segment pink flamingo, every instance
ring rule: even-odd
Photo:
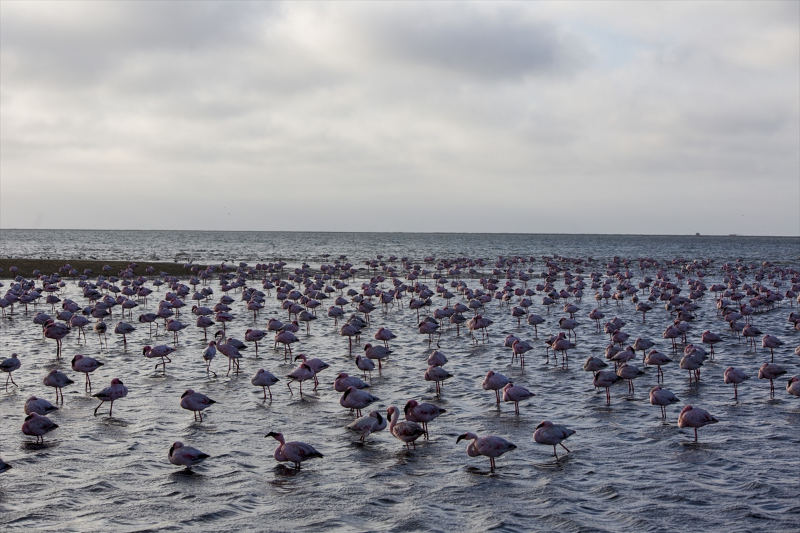
[[[198,414],[199,416],[199,422],[203,421],[202,411],[217,402],[205,395],[196,392],[191,389],[187,389],[181,396],[180,405],[183,409],[193,411],[195,421],[198,421]]]
[[[347,336],[349,341],[349,354],[352,355],[352,338],[360,333],[359,332],[358,328],[349,323],[346,323],[341,327],[340,332],[340,336]]]
[[[506,402],[514,402],[515,406],[515,414],[520,415],[519,406],[519,402],[533,397],[536,395],[527,389],[521,386],[515,385],[512,383],[507,383],[503,389],[503,400]]]
[[[74,371],[84,373],[85,375],[85,392],[91,392],[92,388],[89,374],[105,364],[91,357],[87,357],[79,354],[74,356],[71,362],[71,366]]]
[[[98,393],[93,396],[99,399],[101,402],[94,411],[95,417],[99,408],[106,402],[110,402],[109,416],[112,415],[114,401],[123,398],[127,396],[128,390],[120,379],[114,378],[111,382],[110,386],[103,389]]]
[[[315,373],[313,369],[307,364],[304,362],[294,369],[292,373],[287,376],[291,380],[286,383],[292,395],[294,394],[290,386],[291,383],[296,381],[300,383],[300,394],[302,399],[302,382],[309,379],[314,379]]]
[[[490,458],[490,471],[494,471],[496,467],[495,463],[495,459],[508,452],[517,448],[514,444],[498,436],[490,435],[479,438],[475,433],[467,432],[457,437],[457,443],[464,439],[473,441],[466,448],[467,453],[469,457],[485,456]]]
[[[60,360],[61,349],[62,345],[62,340],[71,330],[64,324],[49,321],[44,328],[44,333],[45,337],[56,340],[57,344],[57,360]]]
[[[251,380],[251,384],[255,386],[261,386],[264,394],[263,400],[267,400],[267,391],[269,391],[269,399],[272,400],[272,396],[270,387],[278,383],[280,380],[271,373],[262,368],[257,371],[255,375]]]
[[[719,421],[706,411],[702,409],[694,407],[690,405],[686,405],[681,412],[678,419],[678,425],[680,428],[693,427],[695,436],[694,442],[697,442],[697,429],[706,425],[716,423]]]
[[[710,345],[710,353],[711,359],[713,359],[714,353],[714,345],[722,341],[721,336],[708,330],[707,330],[702,333],[701,338],[701,343]]]
[[[191,467],[196,465],[202,462],[206,459],[210,457],[210,455],[201,452],[193,447],[185,446],[182,442],[178,441],[173,443],[168,452],[168,458],[171,463],[180,466],[185,466],[187,470],[191,470]]]
[[[759,379],[768,379],[770,382],[770,397],[774,397],[774,387],[773,380],[787,373],[787,371],[777,364],[769,363],[764,363],[759,370]]]
[[[258,357],[258,342],[262,340],[266,337],[267,333],[266,331],[255,329],[247,329],[245,333],[245,341],[255,343],[255,356]]]
[[[429,366],[424,375],[424,379],[427,381],[434,381],[435,383],[436,394],[437,396],[441,394],[442,385],[443,381],[453,376],[449,373],[444,368],[437,366]]]
[[[593,386],[596,388],[606,388],[607,405],[610,405],[610,386],[622,379],[613,372],[601,370],[596,373],[593,379]]]
[[[0,371],[4,372],[8,374],[5,386],[6,390],[8,390],[9,379],[15,387],[18,387],[16,383],[13,380],[12,373],[16,370],[20,368],[21,364],[16,353],[12,353],[10,357],[3,360],[0,364]]]
[[[666,419],[666,407],[680,401],[672,392],[658,385],[651,390],[649,396],[651,405],[657,405],[661,407],[662,419]]]
[[[74,381],[70,379],[63,373],[56,369],[52,369],[43,379],[43,385],[55,388],[56,392],[56,404],[58,402],[60,392],[61,402],[63,404],[63,387],[67,386],[74,383]]]
[[[783,345],[783,342],[775,336],[768,335],[764,335],[762,339],[762,348],[770,349],[771,355],[771,362],[774,362],[774,349],[779,347]]]
[[[388,349],[388,341],[396,338],[396,335],[394,334],[388,329],[384,327],[380,327],[376,332],[374,336],[376,340],[384,342],[384,346]]]
[[[31,412],[25,419],[22,426],[22,430],[23,434],[36,437],[36,443],[43,443],[45,434],[60,427],[45,416],[40,415],[35,412]]]
[[[362,417],[361,410],[367,407],[376,401],[381,399],[364,390],[360,390],[353,386],[349,386],[340,399],[340,406],[356,411],[356,417]]]
[[[371,412],[366,416],[359,418],[347,426],[346,429],[353,431],[359,435],[360,435],[360,441],[365,443],[365,438],[371,434],[382,430],[386,428],[388,422],[386,418],[382,416],[379,411],[376,410]]]
[[[410,422],[415,422],[421,424],[425,433],[425,439],[429,438],[428,429],[427,424],[442,414],[446,413],[447,411],[433,404],[427,403],[420,403],[412,399],[407,402],[404,408],[405,419]]]
[[[426,433],[418,423],[408,421],[398,422],[399,414],[399,409],[395,406],[390,406],[387,410],[387,414],[390,419],[389,430],[392,435],[406,444],[407,450],[412,444],[416,449],[415,441]]]
[[[161,358],[161,363],[155,365],[155,369],[157,369],[159,365],[163,367],[164,373],[166,363],[172,363],[168,355],[177,350],[175,348],[164,345],[159,345],[152,347],[148,345],[143,348],[143,355],[148,358]]]
[[[537,426],[533,435],[534,441],[540,444],[549,445],[553,446],[554,456],[558,458],[555,446],[559,445],[569,453],[571,451],[563,445],[563,441],[575,433],[575,430],[569,429],[562,425],[554,424],[546,419]]]
[[[277,462],[292,462],[298,470],[301,468],[301,463],[307,460],[315,458],[323,458],[324,456],[310,445],[299,441],[294,441],[286,442],[282,433],[269,432],[264,438],[272,437],[279,442],[279,446],[274,450],[274,457]]]
[[[724,372],[724,382],[727,384],[733,384],[735,393],[735,399],[738,399],[738,384],[741,384],[744,380],[750,379],[749,376],[742,371],[737,369],[733,367],[728,367]]]

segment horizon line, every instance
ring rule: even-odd
[[[493,232],[421,231],[342,231],[320,230],[210,230],[188,229],[103,229],[81,228],[4,228],[0,227],[0,231],[96,231],[119,232],[166,232],[173,231],[210,233],[214,232],[233,233],[311,233],[334,234],[409,234],[432,235],[532,235],[543,236],[547,235],[564,236],[631,236],[654,237],[743,237],[800,238],[800,234],[796,235],[768,235],[746,234],[716,234],[688,233],[684,234],[632,233],[575,233],[559,232],[555,233],[517,232],[505,232],[501,231]]]

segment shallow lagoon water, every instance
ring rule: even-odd
[[[371,392],[381,398],[380,409],[414,398],[438,404],[449,412],[430,424],[431,439],[410,452],[386,431],[372,435],[362,446],[343,427],[353,420],[331,385],[337,371],[358,374],[346,343],[323,312],[293,350],[330,362],[317,391],[290,396],[284,380],[273,388],[274,401],[265,403],[249,379],[261,366],[281,377],[293,368],[269,342],[261,343],[257,360],[252,346],[245,351],[239,376],[225,377],[227,362],[220,355],[212,365],[219,377],[207,377],[202,359],[203,333],[192,325],[181,333],[178,351],[164,374],[140,353],[143,344],[171,343],[171,338],[148,339],[147,326],[138,323],[125,352],[121,339],[109,334],[109,353],[101,353],[97,337],[89,330],[85,346],[73,333],[65,339],[62,362],[55,361],[55,341],[42,339],[41,330],[18,305],[10,318],[0,320],[0,357],[19,352],[23,367],[14,375],[20,388],[0,389],[0,456],[15,467],[0,476],[0,522],[5,530],[104,531],[196,530],[205,531],[367,530],[371,531],[472,530],[527,531],[661,531],[688,528],[705,531],[797,531],[800,512],[798,469],[800,462],[800,399],[785,394],[785,379],[777,380],[775,399],[768,398],[768,382],[757,380],[757,368],[769,359],[769,352],[740,344],[716,315],[712,293],[705,295],[688,338],[695,343],[706,328],[724,335],[714,361],[706,361],[699,386],[691,386],[676,362],[664,367],[666,386],[685,402],[709,410],[721,423],[699,429],[700,443],[692,443],[693,431],[676,428],[680,404],[669,408],[666,424],[646,396],[656,381],[654,368],[635,381],[636,392],[630,396],[624,383],[613,385],[610,408],[580,366],[587,355],[601,355],[609,336],[597,332],[586,315],[597,305],[609,318],[621,316],[632,339],[649,336],[665,354],[671,345],[660,337],[670,317],[660,305],[643,322],[630,303],[596,305],[588,289],[579,310],[578,347],[570,352],[570,370],[545,364],[543,337],[557,331],[558,307],[548,315],[537,297],[532,311],[546,317],[523,373],[501,341],[509,333],[533,340],[533,328],[511,318],[509,308],[490,303],[484,315],[494,319],[487,344],[472,345],[468,336],[448,329],[440,340],[450,374],[440,398],[423,378],[429,341],[416,331],[417,314],[409,309],[375,310],[358,351],[383,324],[399,335],[380,376],[375,372]],[[308,261],[316,267],[323,253],[344,254],[355,264],[379,253],[421,257],[544,255],[610,257],[715,258],[705,284],[721,280],[718,268],[725,260],[770,261],[797,269],[798,239],[694,237],[354,234],[280,234],[115,232],[69,232],[49,243],[47,231],[2,231],[4,255],[34,257],[44,249],[68,259],[81,252],[105,259],[150,259],[152,249],[162,260],[185,248],[195,261]],[[33,394],[53,401],[53,391],[40,383],[43,375],[58,366],[77,382],[66,389],[64,407],[51,417],[60,427],[39,447],[21,433],[24,400]],[[91,377],[97,391],[119,376],[131,392],[114,405],[114,416],[91,416],[97,401],[83,391],[82,376],[72,371],[68,361],[79,352],[105,362]],[[800,374],[800,359],[792,353],[800,338],[785,319],[794,308],[785,305],[753,317],[755,325],[785,341],[774,357],[791,375]],[[519,447],[497,460],[498,470],[490,474],[486,458],[469,458],[456,438],[465,431],[498,434]],[[493,392],[480,390],[480,382],[488,369],[502,372],[538,395],[521,405],[521,416],[515,417],[512,404],[495,405]],[[314,445],[326,458],[307,462],[299,472],[276,463],[271,455],[277,443],[263,436],[271,430]],[[533,429],[545,418],[577,430],[566,444],[573,451],[555,461],[551,448],[532,442]],[[242,339],[246,328],[265,328],[269,317],[286,318],[273,295],[255,322],[236,295],[229,335]],[[213,456],[190,474],[167,462],[167,450],[176,439]],[[202,424],[178,406],[181,393],[190,387],[220,402],[206,410]],[[738,403],[721,376],[727,365],[744,369],[753,378],[740,386]],[[63,296],[84,302],[71,280]],[[193,316],[185,309],[180,319],[193,325]],[[154,310],[158,300],[150,299],[146,310]],[[599,263],[585,270],[606,271]]]

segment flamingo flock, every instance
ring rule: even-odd
[[[30,322],[41,329],[41,338],[55,341],[54,361],[58,367],[71,334],[82,352],[88,351],[85,328],[91,326],[99,340],[101,360],[81,352],[71,356],[71,371],[84,374],[84,392],[100,401],[93,415],[107,402],[111,418],[115,402],[128,397],[128,388],[119,377],[94,395],[90,375],[101,367],[115,365],[108,342],[109,321],[142,308],[137,322],[147,325],[143,357],[155,361],[154,372],[165,376],[175,366],[203,364],[208,381],[219,379],[212,366],[218,353],[229,359],[225,379],[236,381],[243,364],[260,368],[259,349],[275,364],[272,370],[258,368],[250,382],[265,403],[274,401],[272,387],[285,379],[290,396],[316,394],[319,387],[330,387],[341,395],[338,403],[356,419],[341,429],[354,433],[362,445],[385,429],[411,452],[419,439],[430,440],[429,424],[454,414],[436,403],[446,396],[445,382],[469,383],[475,395],[494,390],[496,409],[502,402],[514,404],[514,417],[521,417],[521,408],[546,410],[547,397],[533,408],[524,403],[536,397],[537,370],[530,371],[531,360],[570,374],[570,351],[578,349],[587,337],[608,337],[608,345],[585,359],[587,394],[604,393],[606,409],[612,408],[611,388],[621,381],[627,382],[627,397],[636,398],[635,380],[655,379],[648,402],[659,407],[662,421],[668,418],[667,408],[682,401],[664,383],[678,381],[681,370],[693,389],[707,380],[733,385],[733,401],[739,401],[739,386],[750,378],[745,369],[728,366],[718,377],[705,365],[726,356],[724,346],[745,341],[752,354],[769,352],[769,361],[748,370],[769,383],[769,398],[775,395],[774,381],[788,373],[783,340],[774,334],[765,334],[754,324],[760,316],[800,302],[800,273],[791,268],[734,261],[716,267],[713,260],[612,259],[604,263],[591,258],[543,257],[500,257],[493,263],[482,258],[426,259],[417,263],[407,258],[377,256],[359,270],[343,256],[313,269],[307,264],[289,271],[284,262],[210,266],[186,265],[187,281],[168,274],[140,275],[134,262],[117,275],[78,273],[67,264],[59,272],[27,279],[17,274],[0,300],[4,318],[35,313]],[[43,445],[45,436],[61,427],[48,417],[57,417],[64,402],[63,390],[76,382],[60,368],[52,368],[40,383],[55,390],[54,403],[32,395],[23,404],[22,433]],[[397,358],[423,359],[428,369],[416,376],[403,375],[410,389],[432,381],[434,403],[407,398],[402,411],[391,401],[381,409],[381,385],[372,380]],[[483,380],[463,375],[451,364],[479,347],[511,352],[507,368],[487,368]],[[483,435],[467,430],[455,441],[468,440],[467,457],[487,457],[494,472],[497,458],[520,447],[497,435]],[[273,458],[300,468],[304,461],[325,457],[310,444],[286,440],[280,431],[266,433],[278,442]],[[661,341],[640,336],[619,316],[628,304],[645,325],[653,323],[656,305],[664,305],[665,326]],[[553,447],[553,456],[576,431],[546,419],[532,428],[532,442]],[[203,423],[203,410],[230,408],[189,387],[175,402],[183,409],[192,411],[194,423]],[[677,428],[692,428],[697,443],[699,428],[721,421],[701,407],[685,404],[678,417]],[[168,449],[169,462],[189,469],[212,457],[177,441]],[[348,339],[341,352],[309,355],[306,340],[315,334]],[[11,373],[25,372],[27,354],[14,353],[0,362],[0,371],[6,373],[5,391],[18,386]],[[180,319],[188,299],[205,348],[190,355],[185,344],[192,327]],[[691,323],[707,308],[710,292],[719,329],[696,334]],[[424,353],[410,354],[391,346],[393,341],[418,335],[428,343]],[[372,333],[375,312],[386,317],[410,314],[414,325],[380,326]],[[498,346],[491,327],[506,314],[517,329]],[[113,328],[125,352],[138,328],[120,319]],[[800,375],[788,378],[787,395],[800,397]],[[168,289],[153,312],[147,312],[148,300],[165,285]],[[262,330],[255,327],[262,314],[275,307],[286,316],[270,316]],[[70,276],[85,302],[65,297]],[[460,344],[461,353],[442,351],[442,336]],[[794,332],[800,332],[800,313],[790,312],[788,320]],[[233,336],[240,323],[246,323],[242,342]],[[325,378],[334,365],[341,367],[332,383]],[[594,307],[582,301],[588,291],[594,291]],[[532,312],[536,295],[541,295],[540,315]],[[213,304],[215,277],[222,296]],[[539,329],[550,327],[553,333],[540,340]],[[355,351],[365,334],[375,339]],[[326,299],[334,301],[325,313],[318,313]],[[552,308],[561,308],[565,316],[551,317]],[[274,370],[291,362],[297,365],[290,370]],[[719,282],[707,285],[704,279],[715,275]],[[594,323],[586,331],[581,316]],[[480,417],[471,417],[474,427],[481,427]],[[36,305],[49,305],[52,316]],[[0,459],[0,472],[11,467]],[[218,329],[208,342],[208,328]],[[500,372],[515,371],[514,379]],[[274,335],[271,352],[267,336]],[[274,290],[275,306],[268,305]],[[642,281],[634,283],[636,269]]]

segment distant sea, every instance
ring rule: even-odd
[[[323,261],[323,253],[335,257],[345,255],[352,261],[374,258],[377,254],[403,256],[418,260],[430,256],[445,258],[462,256],[492,258],[517,255],[538,257],[556,255],[607,259],[616,255],[629,258],[652,257],[661,259],[686,258],[702,258],[785,261],[796,260],[800,254],[800,237],[693,236],[561,234],[393,233],[283,232],[195,231],[80,230],[2,229],[0,233],[0,256],[11,258],[126,260],[176,262],[266,261],[283,260],[290,264],[306,261]]]

